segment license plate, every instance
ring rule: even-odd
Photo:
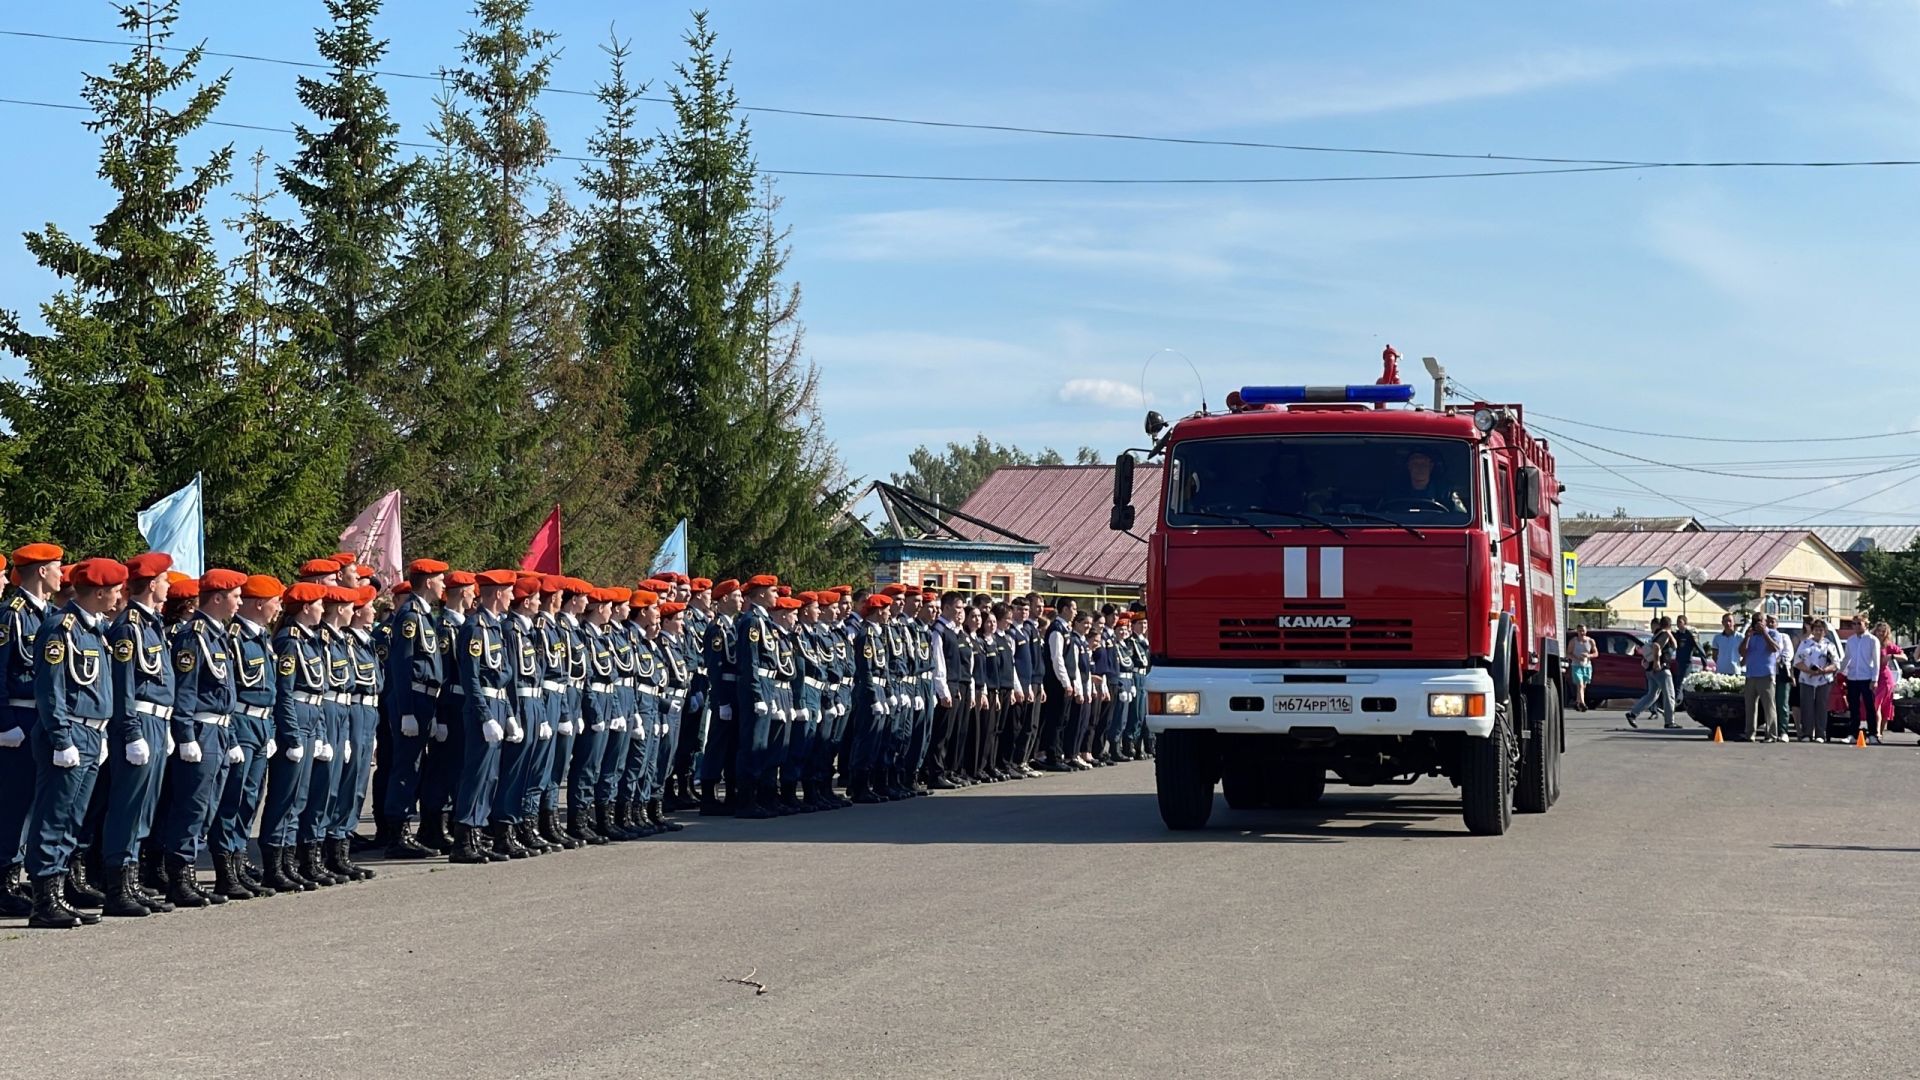
[[[1281,695],[1273,698],[1273,711],[1277,714],[1344,714],[1353,712],[1353,700],[1350,696],[1330,695]]]

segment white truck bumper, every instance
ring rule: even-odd
[[[1484,738],[1491,733],[1494,720],[1494,686],[1489,672],[1475,668],[1406,669],[1253,669],[1156,667],[1147,674],[1145,689],[1150,694],[1198,694],[1198,702],[1189,714],[1155,713],[1151,697],[1145,722],[1151,731],[1203,729],[1234,733],[1285,734],[1297,728],[1334,731],[1341,735],[1408,735],[1420,732],[1462,733]],[[1484,695],[1480,716],[1432,715],[1428,705],[1431,695]],[[1344,681],[1307,682],[1314,677]]]

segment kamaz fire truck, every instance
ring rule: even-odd
[[[1171,424],[1149,413],[1148,430],[1164,481],[1147,542],[1152,668],[1146,682],[1148,726],[1157,734],[1156,777],[1160,815],[1171,830],[1201,829],[1211,816],[1218,781],[1231,808],[1306,807],[1320,801],[1329,778],[1363,788],[1444,776],[1460,789],[1468,831],[1495,836],[1509,829],[1513,811],[1544,812],[1558,799],[1563,742],[1563,603],[1558,484],[1547,443],[1529,433],[1521,405],[1484,402],[1431,409],[1411,406],[1413,387],[1399,383],[1390,348],[1386,376],[1372,386],[1247,386],[1230,396],[1226,413],[1198,413]],[[1114,529],[1133,530],[1133,456],[1125,455],[1116,468]]]

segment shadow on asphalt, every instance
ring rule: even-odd
[[[1890,847],[1858,845],[1812,844],[1774,844],[1774,848],[1784,850],[1835,851],[1854,852],[1909,854],[1920,854],[1920,847]]]
[[[667,842],[696,843],[1068,844],[1254,842],[1287,843],[1337,843],[1355,840],[1466,836],[1457,800],[1373,794],[1330,794],[1312,810],[1231,810],[1219,799],[1206,829],[1188,832],[1169,832],[1160,820],[1155,795],[1148,793],[1049,794],[980,794],[919,799],[903,805],[860,806],[830,813],[748,822],[688,817],[689,827]]]

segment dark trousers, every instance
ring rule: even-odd
[[[376,781],[375,804],[386,818],[396,821],[408,820],[421,793],[425,760],[438,707],[438,698],[413,692],[410,686],[390,689],[389,703],[380,731],[381,746],[387,748],[385,757],[375,756],[379,776],[388,776],[384,783]],[[402,733],[402,716],[413,716],[418,735],[408,737]]]
[[[1055,758],[1063,757],[1072,735],[1073,717],[1076,703],[1072,702],[1063,688],[1052,685],[1046,687],[1047,700],[1042,707],[1039,752]]]
[[[281,743],[276,735],[277,755],[268,762],[266,791],[261,821],[260,838],[262,845],[289,846],[297,842],[298,825],[310,792],[314,740],[310,728],[303,726],[317,722],[318,710],[308,706],[298,706],[302,731],[293,743]],[[301,759],[296,762],[289,758],[288,751],[295,747],[301,748]]]
[[[78,838],[97,778],[100,753],[105,741],[105,733],[74,722],[69,725],[70,740],[78,752],[80,765],[69,769],[52,764],[53,747],[49,734],[35,723],[28,742],[36,767],[33,802],[28,826],[29,835],[25,852],[25,870],[35,880],[65,872],[78,843]]]
[[[599,691],[588,691],[595,695],[594,719],[590,720],[585,731],[574,739],[571,752],[572,758],[567,784],[569,807],[582,808],[591,806],[599,800],[598,789],[609,734],[605,726],[604,702]]]
[[[482,730],[485,721],[491,719],[505,728],[509,708],[504,701],[487,698],[463,720],[463,755],[455,797],[454,811],[457,821],[471,828],[485,828],[491,821],[494,798],[499,785],[500,771],[500,743],[487,743]]]
[[[17,723],[28,739],[18,747],[0,749],[0,869],[21,861],[28,821],[31,814],[36,784],[36,771],[31,734],[37,723],[36,718],[21,719],[14,710],[6,710],[13,716],[0,716],[0,730],[5,730]],[[164,753],[164,743],[154,752]]]
[[[196,724],[201,761],[189,764],[176,754],[168,763],[168,788],[166,805],[158,839],[165,853],[191,861],[197,860],[204,840],[211,826],[219,795],[230,765],[227,754],[233,742],[230,725],[201,722]]]
[[[336,760],[336,790],[326,835],[332,839],[343,839],[356,829],[366,799],[374,756],[375,731],[380,725],[375,706],[355,704],[347,708],[343,739],[338,751],[350,744],[352,748],[350,761],[343,752]]]
[[[672,770],[673,775],[681,778],[693,775],[705,746],[707,723],[706,692],[703,688],[696,692],[690,693],[688,702],[684,707]]]
[[[104,791],[105,813],[98,836],[101,865],[110,868],[136,864],[140,842],[150,834],[156,813],[162,780],[169,760],[165,755],[168,722],[158,717],[135,713],[139,738],[146,740],[150,755],[146,765],[135,766],[127,762],[125,755],[126,740],[111,732],[108,737],[108,759],[104,766],[106,776],[104,785],[97,780],[94,802],[99,803]]]
[[[462,715],[465,697],[457,688],[449,687],[438,703],[436,720],[447,731],[445,740],[434,740],[430,729],[421,761],[418,803],[422,813],[439,813],[450,809],[464,761],[466,726]]]
[[[950,745],[954,728],[963,698],[956,694],[950,704],[940,704],[936,706],[931,727],[926,765],[926,770],[930,777],[946,776],[954,769]]]
[[[267,720],[236,715],[233,720],[234,744],[241,749],[244,761],[230,765],[216,808],[214,827],[209,838],[209,846],[215,854],[245,852],[255,812],[258,808],[269,761],[264,755],[264,745],[270,733],[270,724]]]
[[[372,751],[369,762],[372,772],[365,789],[370,792],[372,809],[377,823],[386,820],[386,808],[394,773],[395,740],[385,720],[386,711],[383,698],[382,704],[374,707],[375,724],[373,728]],[[356,747],[355,758],[357,764],[360,753]]]
[[[709,706],[711,717],[701,759],[699,778],[702,783],[712,784],[728,778],[735,766],[739,721],[735,699],[735,682],[724,679],[711,690]],[[729,707],[730,718],[723,718],[719,712],[723,706]]]
[[[1877,707],[1875,694],[1877,677],[1866,679],[1845,679],[1850,716],[1860,730],[1871,736],[1878,736],[1880,732],[1880,719],[1877,714]]]
[[[307,755],[311,762],[305,804],[299,818],[298,843],[314,843],[325,839],[332,817],[340,772],[343,767],[342,748],[347,742],[350,726],[346,715],[347,706],[329,702],[320,707],[320,719],[315,739],[332,747],[333,757],[328,761],[319,760],[310,739]]]

